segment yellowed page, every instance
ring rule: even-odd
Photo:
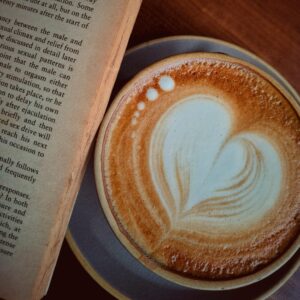
[[[55,0],[51,1],[33,0],[0,0],[0,298],[11,299],[39,299],[44,295],[51,276],[66,229],[75,197],[79,188],[85,162],[90,145],[103,114],[140,4],[140,0]]]

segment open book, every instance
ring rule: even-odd
[[[104,113],[119,66],[140,5],[140,0],[0,0],[0,298],[9,299],[39,299],[45,294],[52,274],[80,184],[91,143]]]

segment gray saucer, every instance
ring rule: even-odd
[[[227,291],[208,291],[196,290],[178,285],[168,281],[149,271],[133,257],[129,253],[117,239],[107,221],[101,208],[96,189],[93,170],[93,156],[89,163],[74,209],[69,226],[68,241],[73,251],[83,266],[98,283],[117,298],[124,298],[149,300],[156,299],[204,299],[208,300],[213,299],[255,299],[266,298],[280,288],[297,269],[300,264],[300,254],[299,250],[289,262],[272,275],[261,281],[245,287]],[[129,80],[139,71],[152,63],[172,55],[183,53],[204,51],[209,52],[220,52],[243,59],[255,65],[268,73],[291,93],[300,103],[299,98],[294,90],[279,73],[258,58],[242,49],[230,44],[213,39],[185,36],[157,40],[137,47],[127,52],[121,67],[114,90],[113,95]]]

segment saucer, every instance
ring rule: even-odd
[[[87,272],[105,289],[117,298],[126,299],[192,299],[201,298],[209,300],[218,299],[263,299],[269,296],[279,289],[292,275],[300,265],[300,250],[295,254],[283,267],[265,279],[245,287],[224,291],[209,291],[197,290],[172,283],[150,271],[146,268],[128,252],[114,234],[105,217],[99,202],[95,183],[93,167],[93,157],[91,157],[82,184],[69,225],[67,239],[74,253]],[[186,36],[180,36],[156,40],[140,45],[128,51],[125,56],[112,94],[112,100],[119,89],[138,72],[154,62],[176,54],[192,52],[217,52],[240,58],[254,65],[268,73],[292,95],[300,103],[299,97],[295,91],[279,73],[256,56],[236,46],[225,42],[209,38]]]

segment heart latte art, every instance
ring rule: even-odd
[[[199,230],[201,230],[201,221],[216,227],[229,229],[235,226],[240,227],[242,218],[244,227],[247,223],[262,217],[267,211],[273,207],[279,196],[282,179],[282,169],[279,155],[267,136],[254,132],[243,132],[230,137],[231,123],[231,114],[218,100],[206,95],[194,95],[181,101],[172,107],[164,114],[155,127],[151,137],[149,157],[149,164],[151,176],[158,195],[165,208],[172,223],[178,225],[185,220],[189,222],[200,222]]]
[[[194,55],[170,59],[152,67],[137,77],[120,93],[102,127],[96,169],[101,174],[97,181],[103,207],[116,233],[132,253],[152,269],[169,273],[192,280],[221,280],[234,279],[257,272],[281,257],[296,241],[299,235],[300,222],[299,217],[300,208],[299,191],[300,123],[297,111],[280,89],[246,63],[220,55]]]

